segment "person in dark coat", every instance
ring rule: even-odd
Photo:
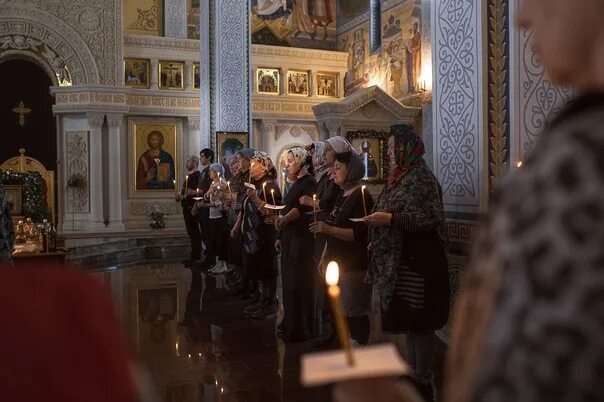
[[[449,291],[448,268],[446,250],[447,236],[441,189],[437,179],[425,163],[423,142],[410,125],[398,124],[391,127],[388,150],[393,169],[377,201],[372,214],[365,218],[365,222],[370,225],[371,259],[369,278],[379,291],[382,303],[382,331],[387,334],[406,334],[407,359],[412,369],[412,378],[428,398],[432,393],[430,368],[436,340],[434,332],[447,324],[449,313]]]
[[[356,153],[350,151],[345,153],[338,154],[335,166],[335,182],[342,190],[335,202],[334,207],[325,221],[318,221],[310,224],[310,231],[316,234],[321,233],[325,235],[327,239],[319,266],[320,270],[320,276],[325,283],[325,268],[330,260],[338,263],[340,274],[339,285],[341,289],[343,309],[349,325],[350,337],[358,344],[366,345],[369,340],[370,327],[369,314],[371,310],[372,292],[372,286],[364,281],[368,265],[367,247],[368,227],[364,222],[352,222],[354,218],[360,219],[366,217],[366,210],[370,211],[373,206],[373,200],[370,194],[362,189],[361,180],[365,174],[364,164]]]
[[[294,148],[288,152],[287,159],[288,170],[296,179],[284,200],[285,208],[282,212],[283,216],[276,218],[275,226],[280,232],[280,236],[275,245],[277,251],[281,253],[281,268],[283,295],[284,318],[277,328],[278,334],[284,341],[304,341],[317,336],[319,332],[316,316],[316,303],[314,281],[314,241],[313,236],[308,230],[308,224],[311,218],[306,212],[312,212],[312,207],[301,205],[299,201],[302,196],[312,196],[316,191],[316,182],[313,176],[314,172],[310,153],[303,148]]]
[[[175,194],[175,199],[181,203],[187,234],[190,240],[191,247],[190,258],[184,262],[185,266],[190,266],[197,262],[201,259],[201,229],[199,219],[192,215],[191,211],[195,202],[192,198],[196,196],[196,190],[199,186],[199,181],[201,174],[198,169],[199,159],[197,156],[191,156],[186,163],[186,167],[188,174],[182,185],[181,191]]]

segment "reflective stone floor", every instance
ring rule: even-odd
[[[222,278],[194,272],[180,264],[161,263],[115,269],[93,273],[110,289],[135,350],[150,375],[157,400],[168,402],[265,402],[330,401],[330,393],[328,388],[304,389],[299,383],[300,355],[311,350],[307,343],[284,343],[275,336],[275,320],[261,321],[246,318],[242,312],[246,302],[239,298],[226,296],[222,289]]]

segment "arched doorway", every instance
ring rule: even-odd
[[[22,59],[10,59],[0,63],[0,77],[3,77],[3,92],[0,98],[0,137],[1,141],[0,152],[0,163],[9,158],[18,155],[19,148],[25,148],[27,155],[37,159],[49,170],[57,171],[57,147],[56,124],[52,112],[53,98],[49,91],[52,81],[45,71],[35,63]]]

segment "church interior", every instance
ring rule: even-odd
[[[9,270],[20,271],[36,265],[77,272],[108,293],[120,333],[108,331],[113,352],[123,346],[115,338],[123,336],[137,397],[125,400],[109,374],[98,392],[107,401],[217,402],[340,401],[331,379],[309,387],[306,356],[332,351],[357,355],[357,369],[363,370],[362,350],[378,345],[394,345],[396,358],[412,370],[408,380],[421,400],[446,400],[443,386],[456,304],[476,241],[494,203],[499,185],[522,168],[548,123],[576,94],[572,87],[553,84],[531,43],[533,33],[515,24],[522,1],[493,0],[0,0],[0,77],[4,77],[0,99],[0,181],[11,212],[13,237]],[[443,262],[434,256],[427,265],[443,268],[438,292],[434,276],[395,266],[392,287],[375,277],[386,274],[393,258],[407,258],[405,239],[428,239],[394,232],[398,228],[416,228],[414,213],[428,221]],[[402,326],[388,311],[389,291],[409,309],[431,310],[428,292],[437,292],[439,324],[421,327],[419,317]],[[311,181],[321,189],[322,176],[336,182],[342,204],[332,212],[304,183]],[[293,333],[280,325],[305,326],[291,315],[304,315],[309,291],[313,291],[319,329]],[[323,281],[329,272],[326,255],[338,261],[345,317]],[[397,215],[393,202],[412,203],[421,198],[438,210],[432,220],[418,210]],[[338,220],[357,197],[361,215]],[[85,308],[89,304],[83,291],[69,296],[70,303]],[[420,180],[398,193],[397,182]],[[66,321],[62,331],[78,331],[78,324]],[[374,270],[373,286],[359,275]],[[78,400],[88,400],[96,387],[91,385]],[[421,300],[415,296],[417,282],[425,293]],[[328,149],[336,156],[327,169]],[[430,333],[429,347],[418,346]],[[340,317],[352,335],[343,333]],[[34,293],[38,282],[24,289]],[[359,272],[344,268],[359,264]]]

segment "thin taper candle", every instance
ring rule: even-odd
[[[366,186],[364,184],[361,188],[362,192],[362,199],[363,203],[364,211],[365,216],[367,216],[367,210],[365,196],[365,190]]]
[[[338,285],[339,273],[339,269],[338,265],[335,261],[331,261],[327,266],[326,275],[326,282],[328,286],[328,294],[332,308],[338,335],[341,345],[344,349],[346,356],[347,362],[349,366],[354,366],[355,362],[349,337],[349,333],[340,298],[341,291]]]
[[[276,191],[273,189],[271,189],[271,192],[273,204],[274,205],[276,206],[275,197],[274,192]]]
[[[263,188],[264,202],[267,202],[266,189],[267,182],[265,181],[262,186]]]
[[[316,205],[316,201],[317,197],[315,193],[313,196],[313,208],[314,222],[318,221],[317,220]]]
[[[232,194],[230,186],[230,181],[227,181],[227,187],[230,195],[231,194]]]

